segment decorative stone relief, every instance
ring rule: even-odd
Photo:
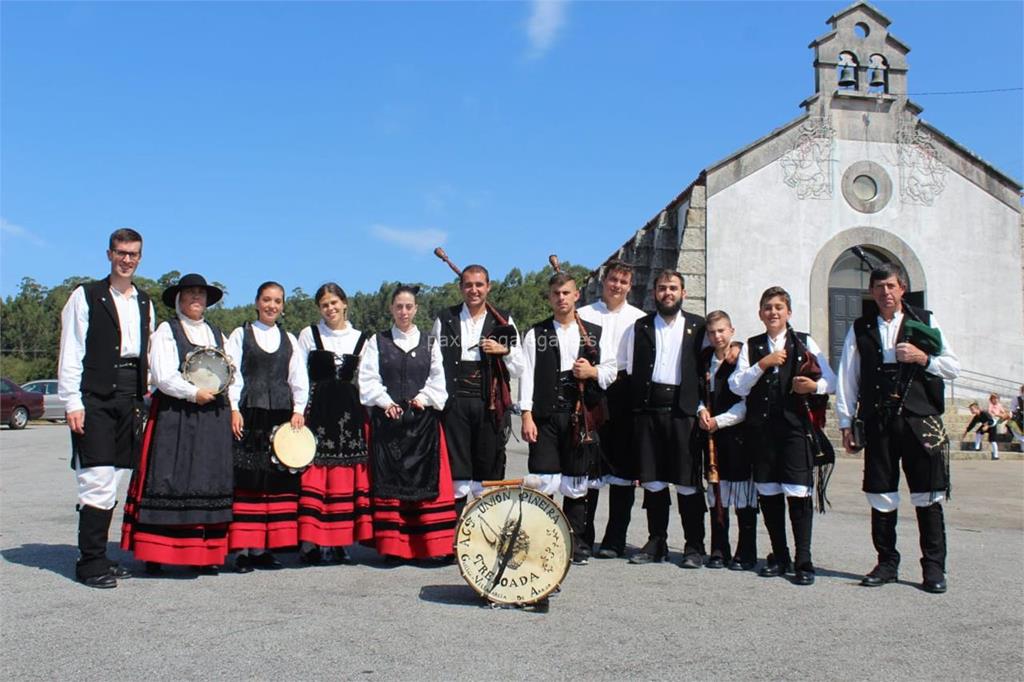
[[[920,129],[912,118],[900,123],[896,133],[896,138],[900,176],[900,196],[905,201],[927,206],[931,206],[944,189],[944,178],[946,167],[939,157],[930,135]]]
[[[833,143],[835,132],[831,124],[830,117],[811,117],[801,125],[797,142],[779,161],[784,175],[784,183],[795,190],[799,199],[830,199],[832,195],[833,177]]]

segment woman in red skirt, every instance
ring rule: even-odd
[[[273,549],[294,549],[298,544],[298,527],[297,523],[299,476],[279,468],[271,459],[271,438],[274,429],[282,425],[297,429],[304,426],[304,414],[308,393],[308,380],[296,339],[277,324],[284,307],[284,288],[276,282],[266,282],[259,287],[256,298],[257,320],[235,330],[228,341],[228,352],[236,359],[240,371],[229,390],[232,411],[231,420],[235,440],[234,449],[235,488],[233,509],[234,515],[229,532],[230,549],[238,552],[235,561],[235,571],[245,574],[256,569],[279,569],[283,565],[271,554]]]
[[[162,564],[188,565],[207,573],[216,573],[228,551],[227,528],[232,516],[232,454],[230,413],[226,397],[192,385],[180,373],[188,353],[202,347],[224,348],[222,333],[203,318],[206,307],[222,298],[221,289],[208,285],[201,275],[189,274],[163,292],[162,300],[177,311],[177,317],[161,324],[151,339],[148,359],[155,390],[139,463],[134,471],[126,503],[121,546],[146,563],[147,573],[160,573]]]
[[[360,404],[355,375],[363,348],[369,335],[356,330],[347,321],[348,299],[342,288],[333,282],[322,285],[316,292],[315,299],[322,316],[322,321],[302,330],[297,343],[308,371],[311,389],[307,412],[307,425],[317,437],[317,451],[313,464],[301,476],[299,502],[299,519],[300,559],[309,564],[350,562],[345,546],[372,538],[372,523],[366,437],[367,422],[365,408]]]
[[[417,287],[399,285],[392,295],[391,308],[394,324],[390,330],[378,333],[368,342],[359,367],[359,388],[361,402],[371,408],[370,456],[373,499],[373,544],[381,555],[405,559],[416,559],[449,556],[452,552],[456,520],[451,476],[440,414],[447,398],[440,348],[414,326]]]

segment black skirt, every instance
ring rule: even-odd
[[[359,401],[358,389],[354,383],[334,378],[314,382],[311,391],[309,405],[307,409],[307,425],[317,438],[317,451],[313,464],[323,466],[353,465],[367,461],[367,446],[365,438],[366,411]]]
[[[145,481],[138,507],[138,521],[144,524],[167,525],[188,525],[225,523],[230,522],[233,490],[231,412],[223,396],[203,406],[157,393],[154,398],[157,404]]]
[[[300,476],[280,469],[271,459],[272,450],[271,435],[276,426],[290,422],[292,411],[242,407],[240,411],[244,421],[243,439],[234,441],[234,454],[235,488],[245,491],[279,493],[298,492]]]
[[[372,412],[372,426],[371,489],[374,497],[413,501],[431,500],[437,497],[440,465],[440,436],[437,412],[433,409],[417,410],[406,405],[400,419],[388,419],[383,409],[375,407]]]

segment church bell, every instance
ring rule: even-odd
[[[839,87],[856,87],[856,82],[855,67],[848,65],[840,66],[838,83]]]
[[[885,77],[883,69],[879,68],[870,69],[870,87],[874,87],[885,88]]]

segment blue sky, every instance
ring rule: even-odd
[[[115,227],[135,226],[147,239],[140,273],[154,278],[170,270],[197,271],[228,285],[230,306],[250,300],[258,283],[268,278],[309,291],[333,279],[350,291],[376,289],[383,280],[447,282],[450,272],[428,252],[442,243],[456,263],[483,262],[499,278],[511,268],[538,269],[550,253],[594,267],[712,163],[799,115],[798,103],[813,92],[811,40],[827,32],[826,19],[848,2],[781,3],[443,2],[397,3],[1,3],[0,296],[12,295],[25,275],[51,286],[71,275],[103,275],[105,238]],[[1024,3],[877,2],[892,21],[891,32],[911,47],[909,89],[913,94],[1022,86]],[[968,95],[915,95],[925,119],[1018,181],[1024,176],[1024,100],[1019,91]]]

